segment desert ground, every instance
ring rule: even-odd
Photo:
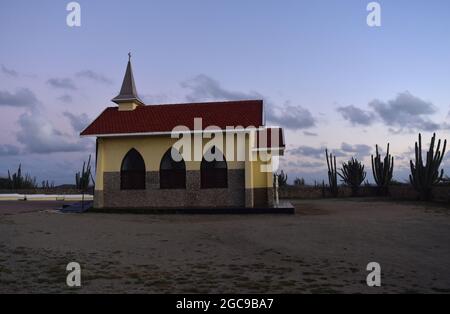
[[[63,214],[51,209],[61,204],[32,202],[0,202],[0,293],[450,293],[450,208],[432,204],[383,201],[371,199],[329,199],[319,200],[292,201],[296,208],[296,215],[163,215],[91,213],[77,214]],[[73,261],[80,263],[82,287],[70,289],[66,284],[66,265]],[[366,282],[366,264],[377,261],[381,266],[381,287],[367,287]]]

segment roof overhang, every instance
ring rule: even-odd
[[[145,105],[145,103],[139,98],[123,98],[121,99],[115,98],[111,100],[111,101],[119,105],[119,104],[124,103],[128,103],[133,102],[138,104],[139,105]]]
[[[159,136],[163,135],[182,134],[211,134],[220,132],[225,133],[247,133],[254,132],[265,129],[265,127],[260,127],[258,128],[244,128],[232,129],[234,128],[226,129],[211,129],[199,130],[179,131],[149,132],[127,133],[120,133],[102,134],[98,134],[80,135],[80,137],[125,137],[148,136]]]

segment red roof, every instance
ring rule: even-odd
[[[118,111],[118,107],[107,107],[85,130],[81,132],[81,136],[94,135],[121,134],[136,133],[165,132],[171,132],[174,127],[182,125],[194,130],[194,118],[202,118],[202,127],[215,126],[224,129],[228,126],[257,127],[263,126],[263,100],[244,100],[242,101],[212,102],[162,105],[154,105],[138,106],[135,110],[129,111]]]

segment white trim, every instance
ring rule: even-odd
[[[127,103],[134,102],[138,105],[145,106],[146,104],[142,101],[138,99],[134,98],[130,98],[128,99],[122,99],[116,100],[112,99],[111,101],[119,105],[123,103]]]
[[[156,136],[160,135],[183,134],[192,134],[205,133],[230,132],[238,132],[236,133],[244,132],[244,133],[248,132],[265,130],[267,127],[261,127],[257,128],[253,128],[245,129],[247,128],[232,129],[200,130],[178,131],[149,132],[127,133],[122,133],[100,134],[84,135],[80,135],[80,137],[121,137],[142,136]]]
[[[263,126],[261,127],[248,128],[230,129],[222,129],[200,130],[178,131],[173,131],[151,132],[147,132],[125,133],[118,133],[100,134],[80,135],[81,138],[88,137],[120,137],[143,136],[150,136],[167,135],[171,135],[172,133],[179,134],[186,134],[211,133],[215,133],[220,131],[223,132],[235,132],[239,133],[242,132],[261,131],[273,128],[283,129],[281,127],[275,126]],[[283,143],[285,143],[284,133],[282,130]],[[82,133],[89,127],[86,127],[81,133]]]

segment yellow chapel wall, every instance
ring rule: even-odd
[[[98,141],[97,169],[96,176],[96,190],[103,190],[103,172],[120,172],[121,164],[124,157],[129,150],[133,148],[139,151],[143,158],[146,166],[146,171],[159,171],[160,162],[164,154],[178,139],[170,137],[166,135],[158,136],[115,137],[99,138]],[[264,188],[273,186],[273,176],[271,171],[263,171],[263,167],[270,168],[271,162],[262,161],[256,152],[252,152],[253,160],[239,161],[233,161],[227,160],[228,169],[242,169],[246,168],[246,188]],[[186,165],[186,170],[200,170],[200,161],[185,161]],[[245,143],[246,151],[248,151],[248,145],[251,145],[251,140],[246,136]],[[238,142],[234,141],[234,153],[236,158]],[[202,139],[203,148],[211,139]],[[226,155],[226,142],[224,138],[224,155]],[[191,136],[191,140],[194,141],[194,136]],[[248,160],[248,153],[246,157]]]
[[[97,172],[96,173],[96,190],[103,190],[103,172],[120,172],[122,161],[127,152],[134,147],[143,157],[147,171],[159,171],[161,159],[168,149],[172,147],[178,140],[177,138],[172,138],[166,135],[154,135],[148,136],[106,137],[98,139]],[[237,148],[238,142],[234,140],[234,160],[227,160],[227,165],[228,169],[244,169],[246,166],[246,161],[237,161]],[[186,170],[200,170],[201,161],[186,161]],[[223,154],[227,157],[227,149],[225,135],[223,138],[224,148]],[[204,138],[202,140],[204,150],[211,139]],[[257,186],[265,185],[260,182],[260,176],[256,176]],[[246,136],[245,141],[246,152],[248,149],[249,141]],[[191,135],[191,141],[194,142],[194,135]],[[192,160],[194,155],[192,151]],[[255,176],[251,174],[252,179]]]

